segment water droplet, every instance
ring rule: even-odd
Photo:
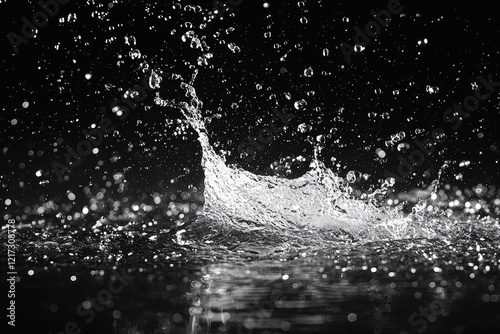
[[[241,50],[237,45],[233,43],[229,43],[228,46],[229,49],[234,53],[239,53]]]
[[[77,18],[77,15],[74,13],[70,13],[69,15],[68,13],[67,22],[71,23],[76,22]]]
[[[301,133],[304,133],[308,131],[312,130],[312,126],[308,125],[304,123],[297,125],[297,131]]]
[[[410,146],[408,143],[400,143],[399,145],[398,143],[397,150],[401,152],[405,152]]]
[[[381,150],[383,149],[377,148],[376,152],[377,156],[381,159],[383,159],[386,155],[385,151]]]
[[[306,109],[305,108],[307,107],[307,102],[303,99],[299,100],[294,103],[295,110],[296,109],[301,111]]]
[[[423,38],[425,39],[421,39],[417,41],[417,45],[421,47],[423,47],[427,45],[428,43],[428,42],[427,38]]]
[[[354,48],[355,52],[357,52],[358,53],[363,51],[364,49],[365,51],[365,47],[361,45],[355,45]]]
[[[323,48],[322,52],[325,57],[329,56],[329,49],[327,48]]]
[[[141,58],[141,52],[139,50],[135,49],[136,50],[132,50],[129,52],[129,56],[132,58],[130,59],[137,59]]]
[[[136,45],[136,38],[133,36],[125,36],[125,44],[128,45],[132,46]]]
[[[304,70],[304,75],[307,77],[312,77],[314,73],[313,69],[311,68],[313,67],[308,67],[308,68]]]
[[[437,87],[435,87],[428,85],[426,87],[426,92],[428,92],[430,94],[434,94],[438,92],[439,90],[439,88]]]
[[[349,183],[352,183],[356,182],[357,176],[356,177],[356,172],[354,171],[349,171],[347,174],[346,178]]]

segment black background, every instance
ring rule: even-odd
[[[451,161],[451,167],[443,175],[443,182],[471,188],[480,183],[490,188],[499,184],[498,151],[499,90],[490,96],[455,132],[442,120],[444,111],[475,92],[472,86],[478,76],[492,74],[493,80],[500,81],[498,66],[500,24],[494,1],[445,2],[427,1],[403,1],[403,15],[395,17],[365,49],[347,62],[338,46],[343,42],[353,44],[356,26],[362,28],[372,19],[369,11],[387,8],[387,1],[270,1],[270,7],[264,9],[262,1],[243,1],[221,19],[208,13],[214,9],[211,1],[191,2],[119,1],[110,9],[107,2],[97,1],[90,3],[75,1],[60,6],[58,14],[14,55],[7,33],[21,33],[23,15],[29,18],[41,8],[34,1],[6,1],[1,4],[3,86],[1,90],[2,196],[20,205],[61,198],[70,190],[80,195],[84,186],[100,187],[117,172],[124,172],[130,187],[139,194],[155,190],[164,192],[202,184],[201,151],[193,131],[184,125],[179,111],[154,106],[152,93],[124,120],[119,120],[110,110],[110,104],[126,90],[138,85],[149,72],[140,69],[145,60],[151,68],[178,73],[188,80],[196,66],[200,70],[194,86],[204,105],[203,115],[213,119],[207,126],[212,144],[219,150],[229,152],[226,160],[252,172],[270,174],[269,164],[289,156],[305,156],[307,163],[296,165],[290,177],[299,176],[307,169],[313,155],[313,145],[306,139],[326,135],[321,159],[343,177],[350,170],[371,174],[368,184],[375,184],[388,171],[396,173],[399,164],[398,155],[405,157],[414,149],[413,139],[427,139],[434,128],[443,128],[449,137],[414,173],[395,186],[401,190],[428,187],[445,161]],[[84,137],[81,132],[95,123],[100,107],[108,108],[103,116],[112,119],[118,133],[105,137],[97,155],[86,156],[62,183],[58,181],[51,166],[52,161],[64,162],[66,144],[74,148]],[[238,145],[271,122],[274,107],[288,107],[296,117],[290,122],[290,128],[248,162],[238,153]],[[391,135],[404,130],[411,147],[406,153],[384,146]],[[178,87],[179,81],[165,81],[159,91],[163,98],[186,99]],[[180,37],[191,29],[211,50],[192,49]],[[208,51],[213,55],[206,66],[197,66],[197,59]],[[307,100],[307,109],[300,111],[293,109],[293,103],[301,98]],[[377,161],[377,147],[388,153],[385,161]],[[143,57],[133,60],[128,54],[133,49],[139,49]],[[125,45],[125,36],[135,36],[137,45]],[[296,130],[301,123],[312,127],[305,134]],[[437,94],[428,94],[426,86],[439,87]],[[232,42],[242,50],[234,54],[228,46]],[[305,77],[304,72],[310,66],[314,71],[313,77]],[[471,161],[468,167],[458,167],[460,161]],[[428,39],[427,46],[418,46],[418,40]],[[68,15],[76,15],[74,22],[68,22]],[[65,144],[54,146],[59,137]],[[188,4],[199,7],[186,11]],[[120,156],[116,163],[111,161],[113,156]],[[300,23],[305,16],[307,24]]]

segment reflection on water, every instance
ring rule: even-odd
[[[225,261],[207,265],[202,270],[200,281],[195,284],[190,295],[192,301],[190,327],[191,333],[222,333],[227,332],[250,333],[299,332],[342,332],[384,333],[441,332],[460,333],[491,327],[500,320],[499,287],[495,279],[498,274],[498,259],[496,254],[471,254],[466,243],[453,245],[421,240],[410,245],[406,242],[373,244],[367,250],[339,248],[327,255],[302,252],[291,258],[244,261]]]

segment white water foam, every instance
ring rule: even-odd
[[[222,223],[241,230],[263,230],[278,234],[287,234],[309,228],[347,233],[358,238],[363,238],[368,240],[389,238],[396,239],[411,237],[433,237],[435,233],[420,226],[417,212],[405,217],[399,207],[394,208],[379,206],[370,200],[364,201],[350,196],[350,188],[345,180],[336,175],[315,157],[308,173],[296,179],[288,179],[271,176],[257,175],[240,168],[227,167],[224,158],[216,153],[210,144],[207,130],[201,112],[204,103],[198,99],[194,86],[196,71],[190,83],[182,82],[181,86],[186,92],[189,102],[178,102],[162,99],[158,94],[155,101],[158,105],[178,108],[197,133],[202,150],[202,164],[205,175],[203,218],[209,221]],[[372,199],[376,194],[383,192],[382,188],[366,198]]]

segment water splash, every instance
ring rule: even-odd
[[[374,199],[376,195],[383,194],[390,184],[365,197],[365,200],[356,199],[350,194],[352,190],[347,181],[338,176],[325,166],[317,157],[321,147],[316,147],[314,159],[307,174],[295,179],[288,179],[271,176],[257,175],[237,167],[227,167],[224,157],[219,156],[210,144],[207,130],[201,112],[203,104],[196,95],[194,85],[196,70],[189,83],[181,82],[181,88],[185,90],[189,102],[178,102],[162,99],[159,95],[154,99],[157,105],[178,108],[197,134],[202,150],[202,164],[205,176],[203,219],[213,222],[218,222],[235,229],[243,229],[247,231],[264,231],[278,235],[288,235],[309,229],[347,233],[354,237],[369,240],[385,238],[426,237],[434,236],[432,232],[424,231],[412,216],[405,217],[399,207],[389,208],[378,205]]]

